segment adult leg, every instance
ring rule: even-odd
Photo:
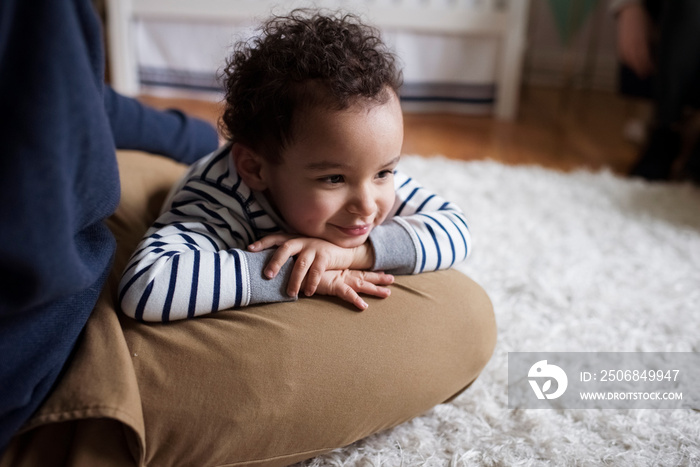
[[[697,135],[695,140],[694,145],[689,156],[686,164],[683,170],[683,176],[685,177],[694,183],[700,185],[700,135]]]
[[[141,395],[146,433],[146,462],[150,465],[199,465],[204,458],[211,465],[286,465],[350,443],[413,418],[457,393],[476,378],[491,355],[495,341],[495,326],[490,302],[481,287],[459,272],[451,271],[399,278],[388,300],[370,300],[370,308],[360,314],[340,301],[323,297],[223,312],[209,318],[152,326],[124,320],[125,337],[132,353]]]
[[[451,271],[399,278],[390,300],[371,300],[369,310],[359,313],[338,300],[322,298],[222,312],[215,316],[163,325],[150,325],[122,319],[127,352],[110,346],[116,334],[101,341],[94,339],[78,353],[90,365],[75,367],[22,434],[14,439],[0,465],[4,467],[123,465],[286,465],[327,452],[403,422],[455,397],[474,381],[490,357],[495,341],[495,326],[490,301],[480,286],[458,272]],[[134,363],[131,375],[121,368],[125,355]],[[138,390],[126,386],[119,378],[137,380]],[[87,330],[91,333],[96,321],[91,320]]]
[[[675,0],[665,2],[661,22],[661,31],[659,48],[658,69],[659,76],[656,88],[657,101],[655,115],[655,122],[662,126],[671,126],[679,123],[683,116],[684,108],[691,102],[700,82],[700,23],[700,3],[695,0]]]
[[[652,180],[669,178],[673,164],[681,151],[681,128],[683,121],[685,107],[691,103],[697,91],[700,73],[700,3],[696,0],[674,0],[665,2],[659,26],[660,30],[657,74],[654,95],[654,115],[648,144],[631,173]]]

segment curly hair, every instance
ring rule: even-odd
[[[244,144],[274,163],[281,161],[281,153],[293,140],[294,125],[301,111],[316,108],[327,110],[345,110],[362,99],[371,104],[385,104],[391,97],[391,91],[397,93],[403,79],[395,58],[382,41],[378,30],[365,24],[355,15],[335,13],[326,15],[316,10],[293,10],[288,16],[276,16],[266,22],[261,29],[262,34],[248,42],[238,42],[224,69],[225,93],[225,109],[220,122],[221,129],[231,141]]]

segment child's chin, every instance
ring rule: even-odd
[[[360,236],[351,238],[343,238],[331,240],[331,242],[341,247],[349,249],[358,247],[365,243],[369,235]]]

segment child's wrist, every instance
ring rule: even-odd
[[[371,269],[374,264],[374,251],[371,244],[369,240],[359,246],[353,249],[353,260],[350,269],[361,270],[367,270]]]

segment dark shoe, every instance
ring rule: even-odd
[[[641,177],[650,180],[666,180],[670,178],[672,166],[679,154],[681,147],[681,137],[679,132],[666,127],[657,127],[651,131],[648,142],[640,157],[630,171],[628,175]]]

